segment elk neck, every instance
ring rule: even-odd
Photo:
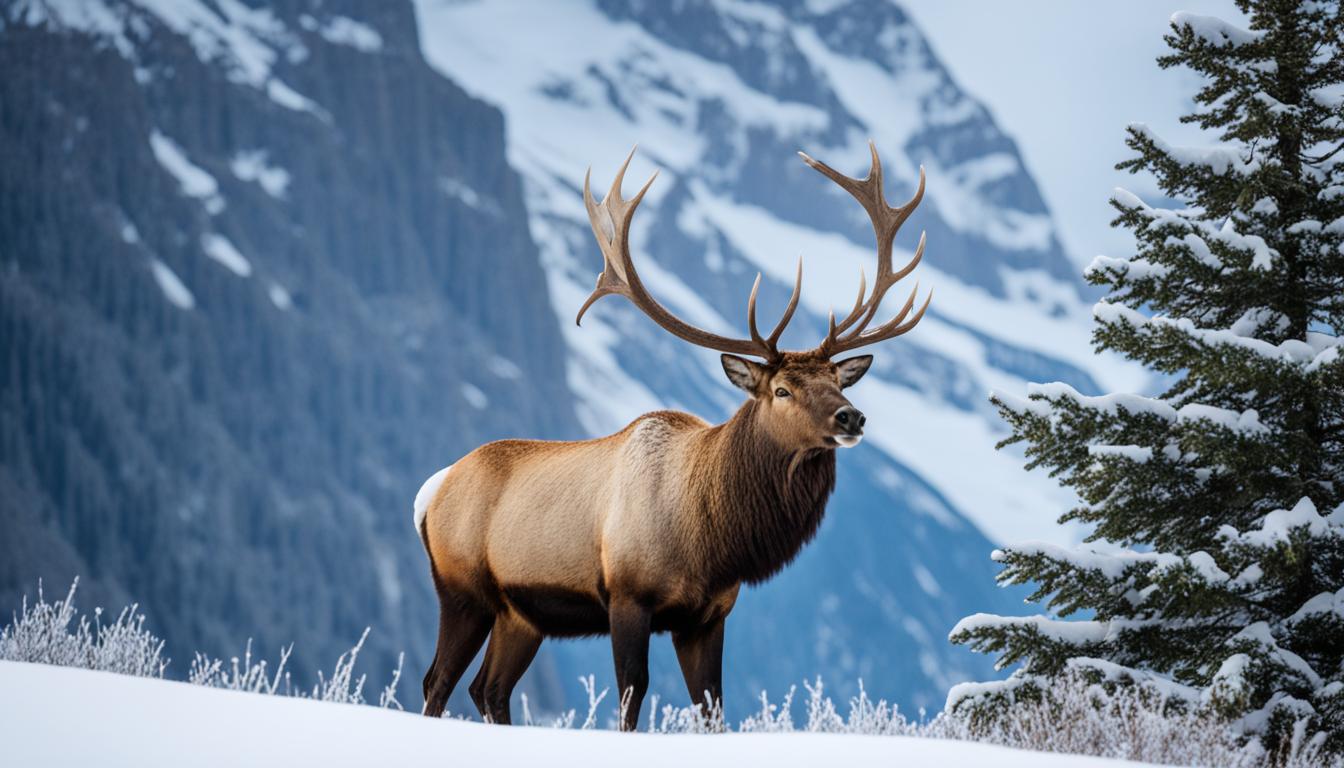
[[[781,445],[756,423],[755,412],[759,402],[749,399],[730,420],[709,430],[707,445],[710,471],[700,472],[694,482],[701,521],[701,551],[711,582],[724,586],[739,582],[758,583],[768,579],[789,563],[815,534],[823,518],[826,504],[835,484],[835,451],[828,449],[793,450]]]

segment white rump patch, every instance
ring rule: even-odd
[[[862,439],[862,435],[835,435],[833,439],[842,447],[846,448],[850,448],[858,445]]]
[[[414,525],[417,532],[422,530],[425,517],[429,505],[437,493],[448,473],[455,465],[449,465],[434,474],[426,480],[417,493],[414,502]]]

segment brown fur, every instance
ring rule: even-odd
[[[730,420],[714,427],[689,414],[665,410],[644,415],[613,436],[572,442],[505,440],[480,447],[453,466],[434,493],[421,528],[446,621],[463,626],[441,628],[440,651],[425,678],[426,713],[437,714],[484,637],[482,625],[494,625],[486,665],[472,686],[472,695],[483,715],[495,722],[508,722],[508,695],[543,638],[612,633],[618,658],[623,657],[637,697],[642,698],[639,632],[672,632],[692,696],[702,702],[706,689],[718,695],[723,621],[731,610],[741,584],[765,581],[785,566],[816,533],[835,482],[834,412],[849,404],[840,392],[838,366],[814,354],[789,353],[772,365],[753,364],[751,397]],[[629,626],[637,637],[627,644],[620,637]]]

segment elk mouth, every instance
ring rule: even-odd
[[[863,436],[861,432],[856,434],[839,434],[826,438],[827,442],[833,447],[851,448],[857,446],[861,441]]]

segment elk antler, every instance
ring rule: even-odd
[[[912,318],[903,323],[914,304],[918,289],[917,284],[898,314],[885,324],[865,332],[888,289],[914,269],[923,256],[926,238],[922,232],[913,259],[898,271],[892,270],[892,252],[894,238],[902,225],[921,201],[925,186],[925,174],[921,165],[918,187],[914,195],[905,205],[895,208],[888,205],[883,194],[882,166],[875,146],[870,140],[872,163],[868,176],[861,180],[847,177],[804,153],[798,153],[807,164],[829,178],[855,198],[869,215],[876,235],[878,269],[872,293],[865,299],[866,282],[861,269],[859,292],[853,310],[838,324],[832,311],[830,316],[828,335],[817,349],[827,357],[901,335],[911,330],[921,320],[931,301],[932,291]]]
[[[772,362],[779,358],[778,340],[797,308],[801,289],[802,263],[800,258],[792,296],[782,317],[767,339],[758,333],[755,314],[756,300],[762,277],[758,274],[748,302],[748,320],[751,339],[728,338],[691,326],[670,313],[649,294],[636,271],[629,249],[629,230],[635,210],[657,176],[657,171],[632,199],[624,200],[621,195],[623,177],[635,151],[634,148],[616,175],[609,192],[599,204],[590,193],[591,167],[585,177],[584,198],[593,232],[604,258],[604,267],[598,278],[594,291],[581,307],[576,318],[578,324],[590,306],[604,295],[617,294],[624,296],[665,330],[690,343],[719,351],[760,357]]]

